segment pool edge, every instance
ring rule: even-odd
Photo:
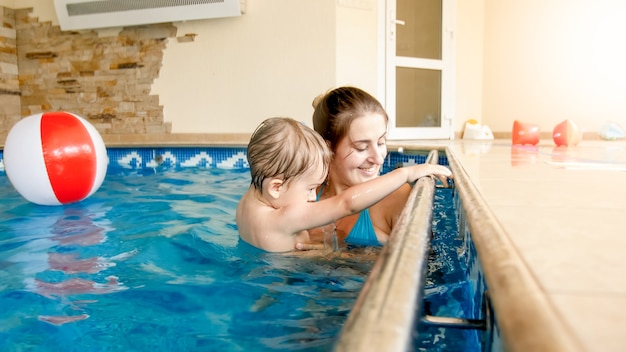
[[[507,350],[514,351],[580,351],[582,344],[557,311],[555,307],[537,281],[511,241],[507,232],[497,219],[452,150],[446,147],[448,159],[462,203],[467,215],[467,220],[483,271],[499,327]]]

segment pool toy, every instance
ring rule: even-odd
[[[524,145],[528,144],[530,145],[534,145],[538,144],[539,140],[539,136],[540,130],[539,126],[535,124],[525,123],[520,122],[515,120],[513,125],[512,138],[512,145]]]
[[[105,176],[108,163],[106,148],[100,135],[93,125],[79,116],[66,112],[46,112],[23,118],[12,127],[7,136],[4,149],[4,161],[6,173],[12,185],[24,198],[33,203],[41,205],[61,205],[81,201],[92,195],[101,185]]]
[[[626,133],[618,123],[614,122],[608,122],[601,126],[598,132],[599,136],[604,140],[614,140],[626,137]]]
[[[578,144],[582,139],[582,132],[574,122],[568,119],[560,123],[555,126],[553,130],[553,140],[557,146],[574,146]]]
[[[465,140],[493,140],[494,138],[493,134],[490,128],[485,125],[481,125],[477,120],[471,119],[466,122],[464,129],[463,138]]]

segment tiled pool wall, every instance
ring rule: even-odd
[[[482,335],[482,339],[481,343],[483,351],[503,351],[504,349],[500,331],[497,324],[497,320],[490,301],[483,271],[467,220],[467,212],[463,207],[461,199],[458,192],[454,192],[454,206],[456,210],[459,231],[458,235],[464,240],[464,245],[458,250],[466,253],[463,256],[467,270],[466,275],[469,286],[469,298],[467,302],[472,305],[471,316],[466,318],[481,320],[485,320],[485,330]]]
[[[249,167],[246,158],[246,147],[215,147],[154,147],[107,148],[107,154],[109,159],[108,170],[114,170],[118,169],[133,170],[151,169],[158,170],[163,170],[192,167],[201,168],[244,169]],[[424,163],[427,157],[428,151],[408,151],[403,153],[395,152],[388,153],[383,168],[383,173],[391,170],[401,163],[411,164],[416,163]],[[444,153],[439,153],[439,163],[443,165],[449,164]],[[3,151],[0,151],[0,171],[5,172]]]

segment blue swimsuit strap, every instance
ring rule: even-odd
[[[326,185],[326,182],[324,182],[321,186],[316,198],[316,201],[319,201],[324,189]]]
[[[360,212],[359,217],[345,240],[346,243],[355,245],[372,246],[379,246],[381,245],[376,236],[369,212],[369,209],[365,209]],[[319,200],[327,183],[323,183],[316,197],[316,201],[320,201]]]

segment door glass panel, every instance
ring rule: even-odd
[[[442,56],[442,0],[397,0],[396,5],[396,19],[404,21],[404,25],[399,24],[396,28],[397,32],[396,45],[396,56],[412,57],[441,60]]]
[[[441,126],[441,71],[437,70],[397,67],[396,70],[396,127],[437,127]]]

